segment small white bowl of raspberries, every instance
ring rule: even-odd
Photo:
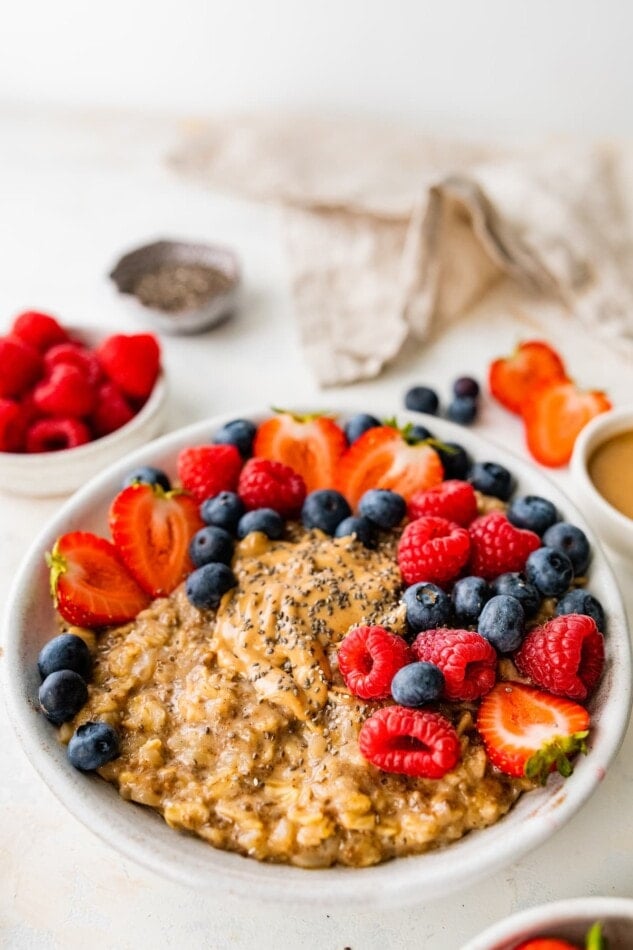
[[[0,489],[22,495],[51,496],[70,493],[112,461],[154,437],[164,425],[167,392],[159,343],[154,333],[106,334],[93,328],[66,327],[50,314],[29,310],[16,316],[8,333],[0,337]]]

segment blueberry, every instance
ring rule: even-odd
[[[101,722],[87,722],[79,727],[72,736],[68,745],[67,753],[70,763],[76,768],[82,771],[94,771],[120,755],[120,744],[118,735],[115,729],[107,723]]]
[[[258,531],[266,534],[269,539],[276,540],[282,537],[284,529],[284,522],[279,513],[269,508],[260,508],[245,513],[240,519],[237,526],[237,534],[238,538],[243,539],[251,532]]]
[[[439,403],[438,396],[434,390],[425,386],[416,386],[409,389],[405,395],[405,407],[410,410],[434,415],[438,413]]]
[[[407,432],[407,441],[414,443],[425,441],[434,437],[431,431],[423,425],[413,424]]]
[[[403,599],[406,609],[406,617],[409,628],[413,634],[423,630],[446,626],[450,622],[452,604],[449,595],[433,583],[427,582],[419,582],[405,589]]]
[[[516,527],[533,531],[540,536],[558,520],[558,511],[551,501],[542,497],[533,495],[515,497],[508,507],[507,513],[508,520]]]
[[[193,537],[189,545],[189,555],[195,567],[199,567],[214,562],[219,562],[230,565],[233,554],[234,541],[230,534],[222,528],[215,526],[206,526],[198,531]]]
[[[547,597],[559,597],[566,592],[573,577],[573,566],[566,554],[552,547],[546,546],[533,551],[528,557],[525,568],[525,572],[529,581],[537,587],[541,594]]]
[[[501,653],[509,653],[519,648],[525,635],[525,616],[522,606],[516,598],[508,595],[501,594],[493,596],[485,605],[478,620],[478,632],[486,639]]]
[[[456,443],[450,442],[446,442],[434,446],[434,447],[440,458],[444,471],[444,479],[465,479],[471,464],[471,458],[463,447]]]
[[[256,427],[254,423],[249,420],[241,419],[236,419],[227,423],[218,430],[213,436],[212,440],[214,444],[230,444],[236,446],[243,458],[248,458],[252,453],[252,448],[254,437],[256,433]]]
[[[47,676],[39,688],[38,697],[41,708],[48,720],[57,725],[71,720],[87,701],[88,697],[88,690],[84,679],[76,672],[69,670],[62,670],[52,673]]]
[[[593,595],[582,589],[577,588],[569,591],[558,601],[555,610],[555,615],[560,616],[573,613],[577,614],[586,615],[593,618],[599,630],[604,633],[605,627],[605,618],[604,611],[601,604]]]
[[[237,525],[245,510],[243,502],[236,493],[229,491],[223,491],[215,496],[207,499],[200,505],[200,515],[206,524],[223,528],[231,533],[235,533]]]
[[[78,636],[71,634],[62,634],[48,641],[40,652],[38,658],[38,669],[43,680],[51,674],[63,670],[70,670],[78,674],[85,680],[89,679],[92,668],[92,657],[86,642]]]
[[[317,528],[332,536],[339,523],[352,515],[350,506],[344,496],[339,492],[333,489],[319,489],[308,494],[302,506],[301,517],[303,525],[307,528]]]
[[[375,543],[375,526],[367,518],[351,516],[344,519],[336,528],[335,533],[335,537],[346,537],[354,534],[362,544],[367,547],[372,547]]]
[[[122,488],[139,482],[154,485],[158,485],[166,491],[171,489],[170,481],[166,473],[160,469],[152,466],[141,466],[128,473],[122,484]]]
[[[523,572],[509,572],[500,575],[491,582],[492,590],[495,595],[509,595],[518,600],[522,607],[526,618],[531,618],[537,613],[541,602],[541,596],[538,589],[529,581]]]
[[[186,578],[185,589],[187,597],[191,604],[198,608],[216,608],[225,592],[238,584],[232,571],[227,565],[220,563],[210,563],[196,569]]]
[[[456,379],[453,384],[453,394],[457,397],[470,397],[476,400],[479,395],[480,391],[479,383],[473,377],[464,376]]]
[[[587,537],[581,529],[574,525],[564,522],[558,522],[547,529],[543,537],[543,544],[565,553],[571,562],[575,576],[583,575],[586,571],[590,561],[590,547]]]
[[[494,462],[475,462],[470,471],[468,478],[473,487],[484,494],[496,497],[503,501],[508,501],[514,487],[514,479],[510,472],[503,466]]]
[[[406,515],[406,501],[401,495],[393,491],[385,489],[370,489],[364,493],[359,502],[359,513],[369,519],[380,528],[387,529],[396,527]]]
[[[372,428],[379,427],[381,424],[377,418],[369,414],[363,413],[359,413],[350,418],[345,425],[344,430],[349,444],[353,443],[365,432]]]
[[[447,409],[447,418],[456,423],[463,425],[469,425],[475,421],[478,410],[477,400],[469,396],[456,396],[450,403]]]
[[[487,583],[483,578],[476,576],[468,576],[457,580],[452,589],[452,599],[454,612],[459,623],[468,626],[476,624],[483,608],[492,595],[492,591]]]
[[[392,696],[396,703],[404,706],[415,707],[437,700],[444,689],[444,675],[441,669],[433,663],[425,662],[414,662],[403,667],[394,675],[391,685]]]

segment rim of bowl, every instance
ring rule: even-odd
[[[611,518],[618,527],[624,531],[633,532],[633,521],[609,503],[598,490],[589,476],[588,469],[589,456],[597,447],[611,437],[633,428],[633,406],[624,406],[599,414],[584,427],[575,442],[571,462],[571,472],[594,501],[603,515]]]

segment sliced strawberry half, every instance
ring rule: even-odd
[[[347,446],[344,432],[331,417],[324,415],[297,415],[283,411],[259,425],[252,450],[255,456],[283,463],[291,468],[304,479],[308,492],[320,489],[334,487],[338,464]]]
[[[88,627],[95,627],[130,621],[149,604],[149,598],[129,573],[114,546],[108,541],[91,533],[78,531],[65,534],[58,539],[52,551],[45,556],[50,570],[50,586],[57,610],[71,624]]]
[[[537,389],[546,384],[568,380],[564,364],[559,354],[546,342],[538,340],[521,342],[510,356],[498,359],[492,362],[489,368],[489,387],[492,394],[500,403],[514,413],[521,414],[525,400]]]
[[[199,514],[197,502],[190,495],[175,491],[166,492],[159,486],[139,482],[126,487],[113,500],[109,514],[109,524],[115,546],[128,570],[142,588],[153,597],[168,595],[194,569],[187,550],[193,536],[204,524]]]
[[[552,467],[558,467],[569,463],[575,441],[582,428],[595,416],[612,408],[612,404],[603,391],[581,391],[573,382],[559,382],[538,390],[526,402],[523,409],[523,414],[527,444],[532,455],[539,463]]]
[[[571,758],[579,752],[585,752],[590,720],[589,714],[584,707],[568,699],[556,696],[517,682],[507,681],[498,683],[482,699],[477,718],[477,726],[491,763],[507,775],[526,777],[544,784],[550,771],[556,769],[564,776],[571,775],[572,769]]]
[[[356,507],[362,495],[370,488],[389,489],[399,493],[408,501],[415,492],[438,485],[443,479],[443,467],[438,454],[427,442],[407,441],[407,429],[402,430],[388,424],[368,430],[350,446],[340,462],[336,486],[345,496],[352,507]]]

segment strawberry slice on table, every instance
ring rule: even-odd
[[[572,382],[558,382],[537,391],[527,400],[523,410],[523,416],[528,449],[534,458],[543,465],[557,467],[567,464],[571,457],[575,441],[582,428],[595,416],[612,408],[609,398],[602,391],[582,391]]]
[[[584,707],[572,701],[517,682],[506,681],[497,683],[483,698],[477,715],[477,726],[490,761],[505,774],[520,777],[526,777],[544,784],[551,770],[556,769],[566,778],[573,771],[570,758],[579,752],[586,752],[586,742],[590,721],[589,713]]]
[[[338,464],[347,446],[345,434],[332,417],[321,414],[299,415],[279,410],[276,415],[266,420],[258,427],[253,446],[253,455],[287,465],[303,478],[308,492],[334,486]]]
[[[61,536],[56,542],[52,551],[45,556],[50,570],[50,586],[57,610],[71,624],[88,627],[95,627],[130,621],[149,604],[149,598],[129,573],[114,546],[108,541],[89,532],[74,531]]]
[[[489,388],[493,396],[503,405],[511,411],[520,415],[525,401],[536,388],[555,382],[564,381],[568,379],[564,364],[559,354],[546,342],[538,340],[522,341],[510,356],[494,360],[489,367]]]
[[[200,516],[197,503],[191,495],[177,491],[165,491],[160,486],[137,482],[123,489],[112,502],[109,514],[109,523],[115,547],[128,570],[142,589],[153,597],[168,595],[193,569],[188,549],[193,535],[205,525]]]
[[[438,485],[442,480],[444,472],[440,457],[433,447],[425,441],[409,440],[408,435],[410,427],[406,427],[402,430],[393,425],[382,425],[368,430],[351,445],[340,461],[336,485],[355,509],[362,495],[370,488],[389,489],[398,493],[408,502],[415,492]]]

